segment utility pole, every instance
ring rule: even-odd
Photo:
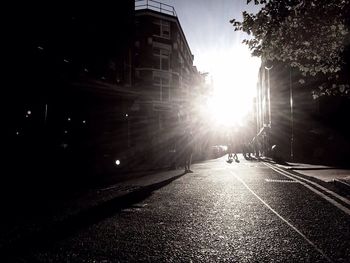
[[[271,150],[271,144],[270,146],[271,140],[270,136],[271,132],[270,130],[272,125],[271,114],[271,99],[270,95],[271,91],[270,80],[270,71],[273,67],[273,65],[269,66],[271,67],[265,66],[265,68],[268,72],[268,89],[267,93],[268,107],[268,124],[267,133],[265,137],[265,154],[269,154]]]
[[[293,150],[294,138],[294,121],[293,104],[293,93],[292,76],[292,69],[290,66],[290,76],[289,80],[290,84],[290,110],[291,128],[291,132],[290,149],[290,157],[293,162],[294,154]]]
[[[271,117],[271,108],[270,91],[270,71],[273,67],[273,65],[272,65],[269,67],[265,66],[265,68],[268,72],[268,90],[267,94],[268,106],[268,118],[269,122],[268,124],[270,128],[271,126],[271,122],[272,124]]]

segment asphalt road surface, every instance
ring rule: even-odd
[[[262,162],[241,160],[237,163],[226,163],[224,158],[203,162],[193,166],[194,173],[190,173],[155,191],[147,198],[93,224],[75,231],[70,235],[51,244],[31,251],[22,257],[23,262],[29,261],[44,262],[133,262],[137,261],[148,262],[350,262],[350,211],[344,202],[333,202],[333,196],[328,193],[318,191],[296,179],[281,174]]]

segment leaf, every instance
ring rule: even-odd
[[[262,56],[267,59],[272,59],[288,63],[294,68],[298,69],[304,77],[310,77],[328,76],[335,72],[340,72],[342,68],[342,53],[346,39],[349,35],[349,30],[344,26],[344,22],[348,15],[346,10],[349,10],[349,0],[318,1],[292,0],[285,1],[279,0],[254,0],[254,4],[265,4],[257,13],[251,14],[246,11],[242,12],[243,18],[242,23],[234,19],[230,21],[234,27],[234,31],[241,31],[251,36],[248,41],[241,42],[247,44],[253,56]],[[253,0],[248,0],[248,4]]]

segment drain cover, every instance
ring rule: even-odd
[[[265,179],[266,182],[277,183],[298,183],[297,181],[289,179]]]

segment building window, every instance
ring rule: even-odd
[[[181,57],[180,53],[178,53],[178,62],[182,68],[184,65],[184,60],[182,56]]]
[[[170,99],[170,78],[166,76],[161,76],[160,74],[154,73],[153,80],[153,84],[159,91],[159,100],[162,101],[169,101]]]
[[[157,69],[165,70],[169,70],[170,68],[170,51],[168,50],[163,49],[155,47],[153,50],[154,59],[154,63],[153,67]]]
[[[154,23],[154,32],[153,32],[155,36],[161,37],[163,38],[170,39],[170,22],[161,20],[155,20]]]

